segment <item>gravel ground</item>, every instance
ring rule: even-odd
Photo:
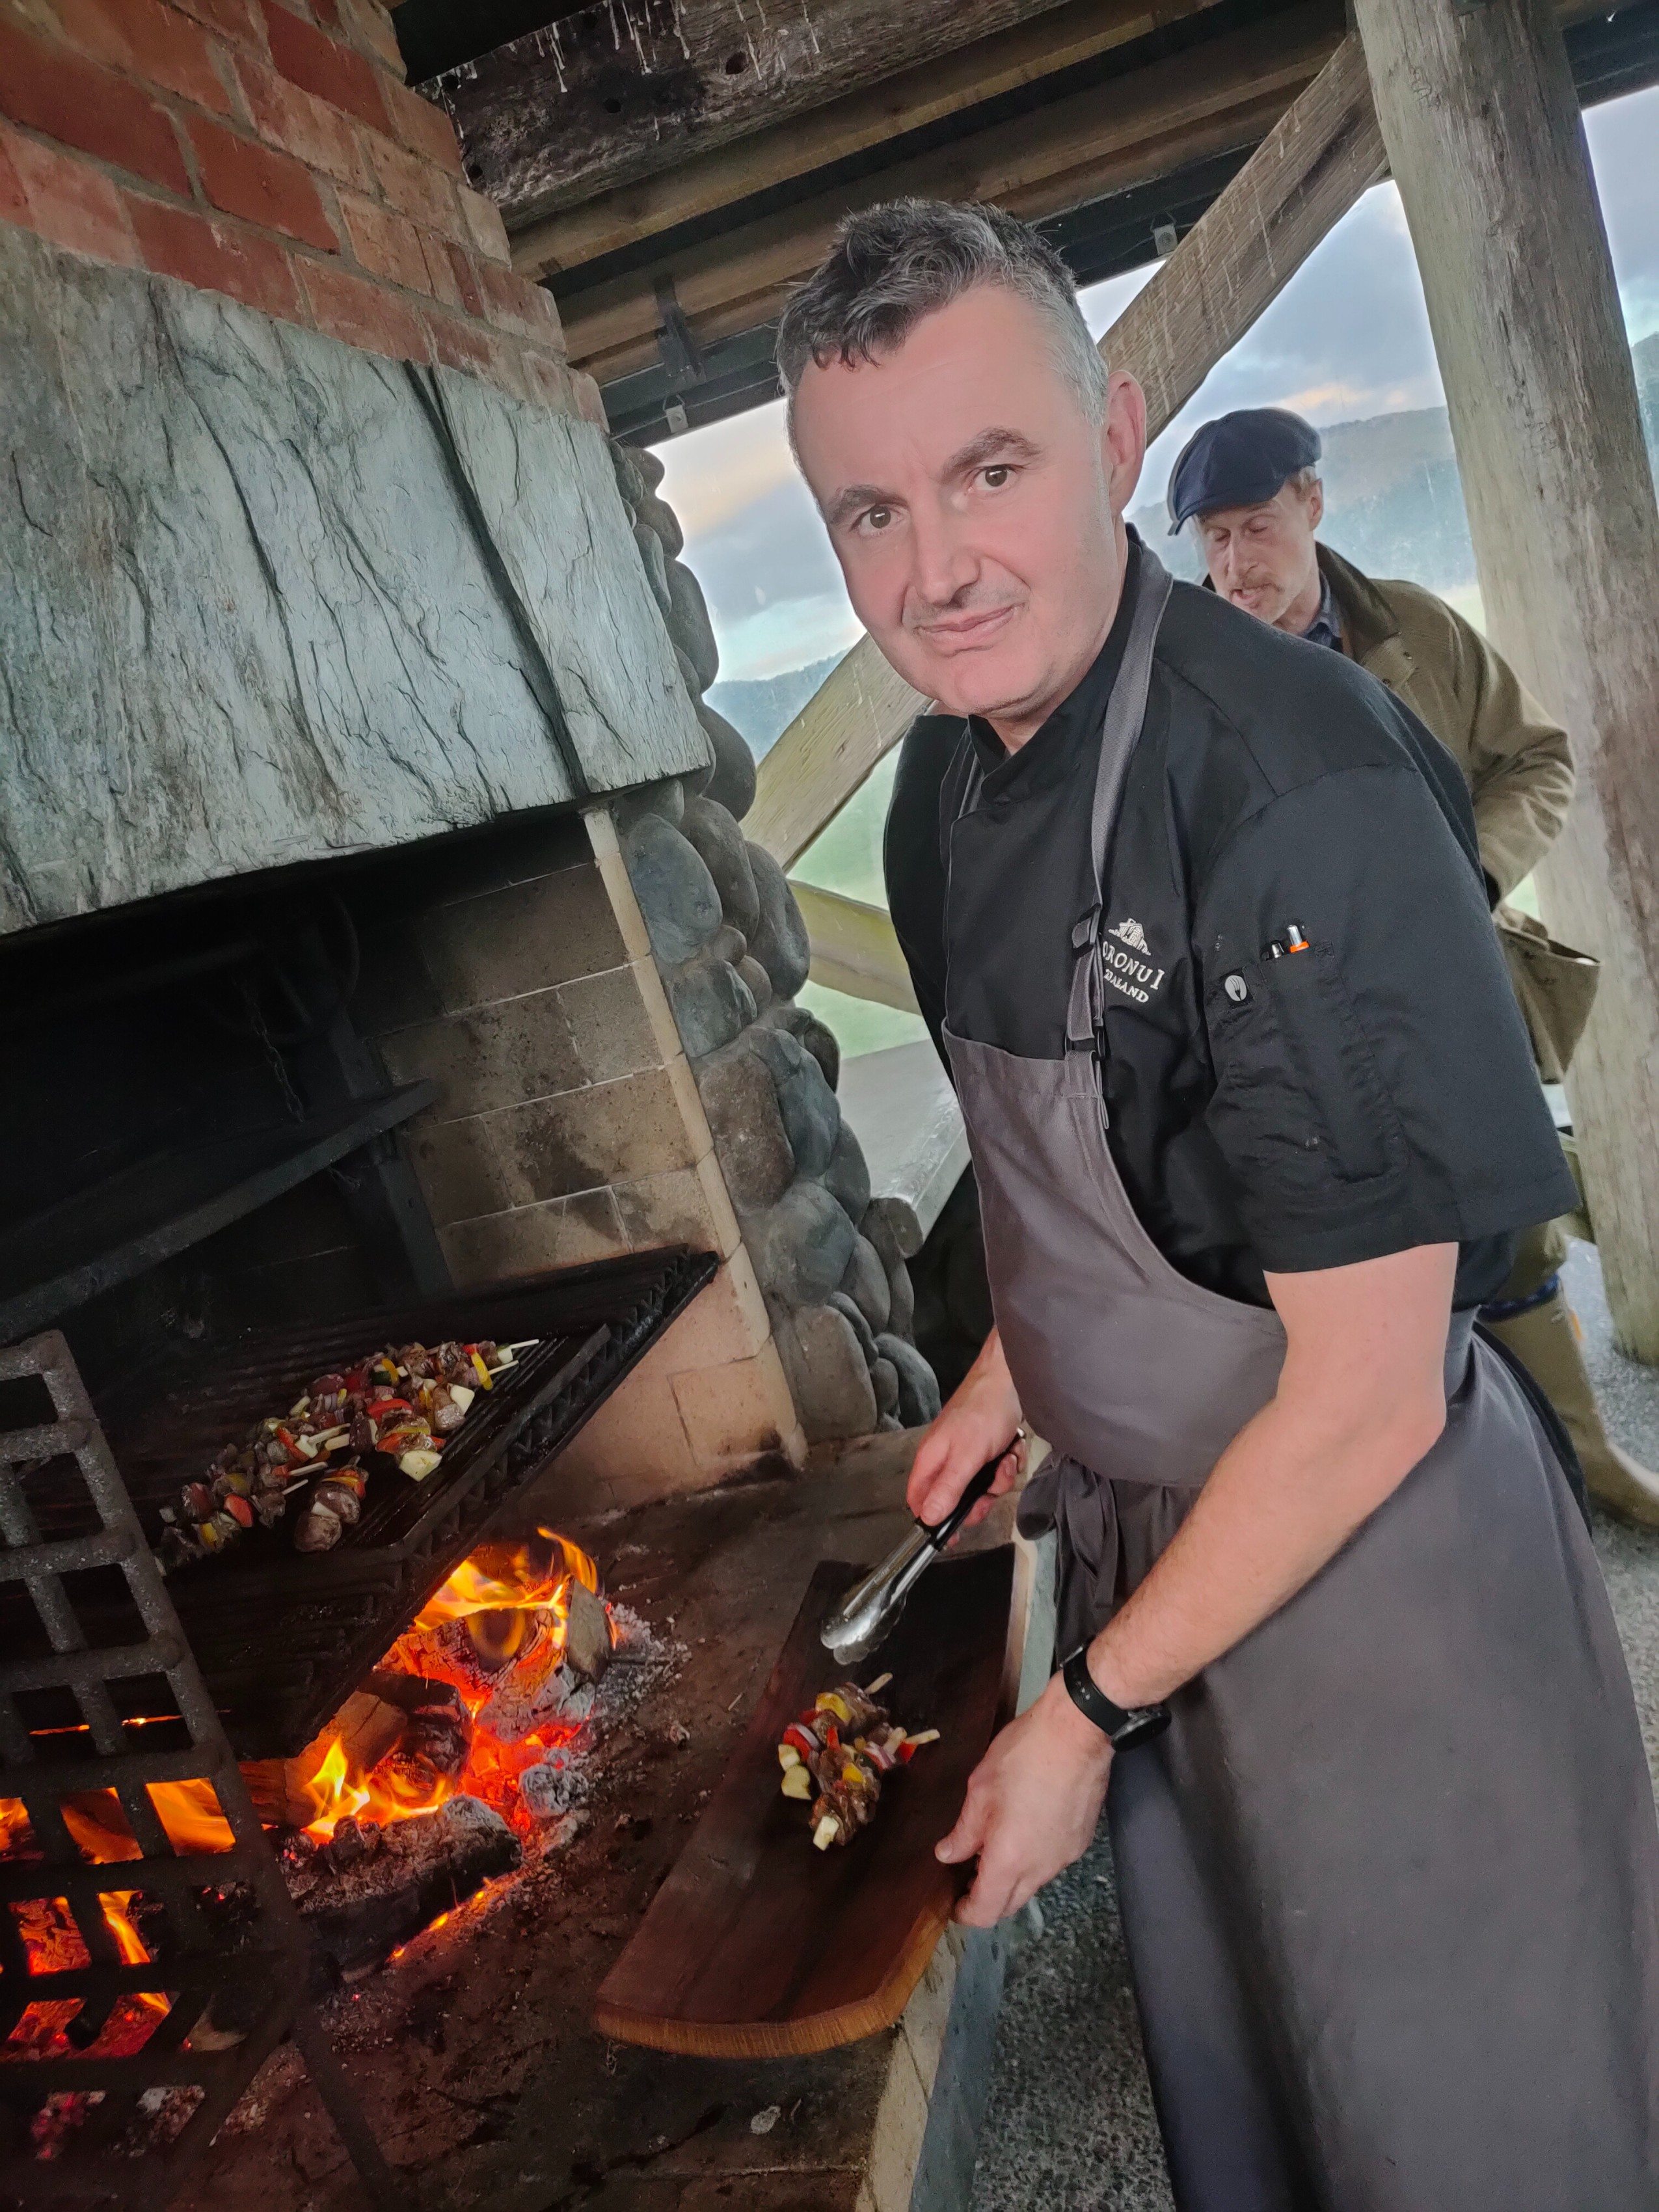
[[[1000,2026],[995,2068],[971,2199],[971,2212],[1172,2212],[1115,1910],[1109,1855],[1103,1835],[1088,1855],[1042,1894],[1046,1932],[1013,1960]],[[1586,1355],[1611,1434],[1649,1466],[1659,1468],[1659,1371],[1627,1360],[1615,1350],[1595,1248],[1575,1243],[1565,1274],[1571,1298],[1586,1328]],[[1635,1532],[1597,1515],[1596,1541],[1631,1665],[1656,1784],[1659,1786],[1659,1533]]]

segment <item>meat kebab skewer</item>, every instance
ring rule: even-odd
[[[917,1749],[939,1738],[937,1729],[913,1734],[895,1723],[875,1696],[891,1678],[884,1674],[866,1689],[848,1681],[819,1694],[813,1706],[787,1728],[778,1747],[782,1795],[810,1802],[814,1845],[821,1850],[836,1843],[845,1844],[873,1817],[884,1777],[908,1761]]]

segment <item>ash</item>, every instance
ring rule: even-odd
[[[519,1775],[520,1793],[526,1810],[539,1823],[558,1823],[586,1802],[591,1794],[592,1753],[607,1730],[629,1717],[675,1673],[686,1656],[684,1646],[659,1637],[642,1617],[627,1607],[611,1606],[611,1619],[615,1639],[608,1666],[598,1683],[582,1683],[568,1667],[561,1667],[543,1690],[544,1697],[556,1690],[560,1703],[544,1707],[538,1717],[580,1723],[576,1737]],[[568,1830],[551,1840],[556,1844],[568,1838]]]

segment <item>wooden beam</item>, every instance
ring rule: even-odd
[[[914,1013],[920,1012],[907,967],[890,918],[884,910],[796,880],[791,885],[807,927],[811,949],[811,980],[847,995]]]
[[[885,0],[814,0],[793,8],[748,7],[742,0],[599,0],[441,80],[473,175],[513,228],[812,108],[1038,15],[1058,0],[910,0],[900,9]]]
[[[1350,35],[1268,135],[1243,171],[1230,184],[1101,342],[1111,365],[1128,369],[1147,392],[1149,437],[1156,436],[1187,403],[1219,360],[1243,337],[1317,245],[1368,188],[1387,174],[1387,156],[1375,117],[1363,51]]]
[[[1568,824],[1540,872],[1551,928],[1603,961],[1599,996],[1567,1079],[1578,1150],[1619,1342],[1638,1358],[1659,1362],[1659,776],[1655,769],[1655,703],[1659,696],[1659,520],[1626,331],[1566,54],[1546,0],[1519,0],[1462,11],[1401,0],[1357,0],[1380,118],[1415,246],[1446,395],[1487,623],[1519,675],[1571,732],[1580,783]]]
[[[804,707],[757,766],[756,798],[744,822],[744,836],[766,848],[786,871],[859,787],[927,702],[896,673],[866,635],[860,640]]]
[[[1317,243],[1386,167],[1359,43],[1349,36],[1269,132],[1255,153],[1100,342],[1108,362],[1137,376],[1148,389],[1149,436],[1155,437],[1267,306]],[[787,866],[845,805],[926,703],[891,671],[867,635],[856,645],[790,724],[759,765],[757,801],[746,830]]]
[[[602,382],[649,365],[658,358],[659,283],[669,278],[695,337],[709,341],[776,318],[790,292],[829,251],[837,225],[848,211],[902,195],[988,201],[1033,219],[1150,180],[1185,162],[1255,143],[1328,60],[1339,40],[1320,0],[1285,15],[1215,41],[1201,58],[1178,57],[1131,72],[1109,88],[1068,96],[1033,115],[996,125],[753,222],[605,283],[559,296],[562,320],[570,360]]]
[[[558,275],[789,181],[1099,55],[1214,4],[1214,0],[1067,0],[1025,22],[817,108],[787,124],[754,131],[729,146],[684,159],[672,168],[601,193],[517,232],[512,240],[514,268],[532,280]]]

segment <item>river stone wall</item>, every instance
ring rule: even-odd
[[[939,1412],[939,1386],[914,1340],[915,1299],[907,1264],[920,1247],[918,1227],[908,1205],[872,1194],[868,1167],[836,1098],[841,1053],[832,1032],[794,1000],[809,972],[809,939],[798,905],[777,863],[739,828],[756,795],[756,766],[744,738],[702,696],[718,673],[718,653],[701,587],[681,558],[684,533],[659,491],[663,465],[652,452],[613,444],[611,455],[650,587],[665,619],[682,677],[714,755],[710,770],[662,782],[615,805],[618,838],[809,1442],[920,1425]]]

